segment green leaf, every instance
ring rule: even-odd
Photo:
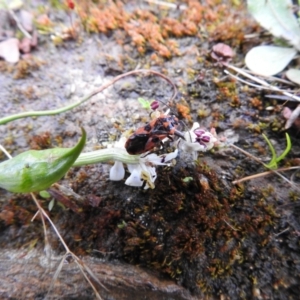
[[[58,148],[36,151],[38,150],[31,150],[24,152],[9,160],[0,163],[0,187],[11,192],[22,193],[41,191],[47,189],[54,183],[61,179],[74,163],[84,147],[86,140],[86,132],[82,127],[82,137],[76,146],[72,148]]]
[[[181,180],[186,183],[192,181],[193,179],[193,177],[186,177],[183,179]]]
[[[127,223],[123,220],[122,219],[122,223],[121,223],[116,226],[120,229],[122,229],[126,227],[127,225]]]
[[[0,9],[5,9],[3,10],[8,9],[15,10],[20,9],[23,5],[23,1],[21,0],[0,0]]]
[[[290,68],[292,69],[289,69],[286,73],[287,78],[291,81],[299,85],[300,85],[300,70],[298,69]]]
[[[273,146],[270,141],[266,136],[265,134],[262,134],[269,147],[272,154],[272,158],[271,160],[268,164],[264,164],[267,168],[272,169],[276,169],[279,162],[284,159],[291,149],[292,146],[291,141],[291,140],[288,133],[286,133],[286,138],[287,144],[286,148],[280,156],[277,156],[277,155]]]
[[[40,191],[39,194],[42,198],[47,199],[48,199],[52,196],[48,193],[50,192],[44,191]]]
[[[270,32],[276,37],[282,38],[286,39],[289,43],[299,50],[300,50],[300,28],[297,20],[293,12],[293,4],[291,0],[247,0],[248,9],[252,15],[260,25]]]
[[[292,146],[291,141],[291,140],[288,133],[286,133],[286,138],[287,144],[286,148],[282,154],[278,157],[277,156],[276,161],[277,163],[284,159],[287,155],[291,149]]]
[[[138,98],[138,100],[142,106],[142,107],[146,109],[150,109],[151,107],[150,102],[149,101],[144,99],[145,98]]]
[[[256,74],[264,76],[270,76],[275,75],[282,71],[291,61],[295,57],[297,53],[296,49],[292,48],[280,47],[268,45],[258,46],[251,49],[247,54],[245,58],[245,62],[248,68]]]
[[[51,211],[53,208],[55,203],[55,199],[54,198],[49,202],[48,206],[48,210]]]

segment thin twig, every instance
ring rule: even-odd
[[[271,90],[282,93],[284,95],[290,97],[299,102],[300,102],[300,97],[294,95],[290,93],[280,89],[276,87],[271,85],[265,81],[256,77],[251,75],[244,70],[236,67],[232,65],[228,64],[225,65],[225,66],[250,79],[260,84],[265,87],[269,88]]]
[[[282,95],[277,95],[273,94],[275,95],[269,94],[271,95],[264,95],[265,98],[269,98],[283,101],[293,101],[295,100],[290,98],[290,97]]]
[[[239,230],[235,228],[231,225],[224,219],[223,220],[229,227],[235,231],[237,231]]]
[[[272,88],[265,86],[258,85],[245,80],[233,74],[227,70],[224,70],[224,73],[228,74],[228,75],[237,80],[240,82],[244,83],[250,86],[260,89],[269,90],[273,90]],[[285,100],[288,100],[293,101],[293,100],[298,102],[299,101],[288,96],[285,96],[287,99]],[[277,95],[276,94],[274,98],[279,97],[281,97]],[[283,92],[290,93],[286,91],[285,91]],[[284,96],[280,96],[283,97],[285,97]],[[266,94],[265,96],[267,96]],[[271,94],[270,96],[272,96]]]
[[[282,234],[290,229],[288,226],[287,228],[280,232],[276,234],[274,234],[276,237]]]
[[[32,39],[32,37],[25,29],[21,23],[18,19],[16,15],[13,10],[8,8],[8,7],[7,5],[7,9],[9,13],[16,23],[17,26],[24,35],[25,36],[30,39]]]
[[[269,88],[259,85],[255,84],[240,78],[240,77],[237,76],[231,73],[227,70],[224,70],[224,72],[233,78],[239,81],[240,82],[247,84],[249,86],[250,86],[260,89],[264,89],[269,90]]]
[[[231,183],[236,184],[246,181],[259,178],[265,176],[267,176],[275,173],[272,171],[266,171],[261,173],[248,176],[242,178],[234,181]],[[295,166],[293,167],[282,168],[275,170],[278,172],[282,172],[300,168],[299,166]]]
[[[81,271],[81,272],[85,278],[92,288],[97,298],[97,299],[102,300],[102,299],[98,292],[94,286],[91,281],[85,273],[82,266],[80,265],[79,260],[78,262],[75,258],[75,261],[77,265]]]
[[[38,215],[39,214],[39,210],[38,210],[31,219],[31,222],[33,222]]]
[[[41,206],[33,193],[30,193],[41,214],[44,215],[51,225],[52,227],[66,251],[62,261],[64,260],[66,256],[70,254],[74,259],[77,263],[77,266],[80,261],[80,260],[69,248],[60,234],[58,230],[50,218],[45,211]],[[98,299],[102,299],[97,290],[90,280],[88,279],[87,278],[86,274],[82,271],[82,267],[79,268],[82,272],[82,273],[89,283],[94,291]],[[55,271],[57,272],[54,275],[53,280],[55,281],[58,275],[61,270],[62,262],[61,262],[59,266],[59,272]],[[93,277],[99,285],[103,286],[99,281],[96,276],[93,276]],[[50,288],[52,288],[53,284],[51,282]],[[49,289],[48,294],[50,290],[51,289]],[[86,270],[89,271],[89,269]]]
[[[50,292],[54,286],[55,282],[57,279],[59,275],[59,274],[61,271],[66,258],[67,258],[69,254],[67,251],[62,258],[59,264],[56,269],[56,270],[52,278],[51,282],[49,286],[48,291],[45,297],[45,299],[47,299],[49,294],[50,294]]]
[[[269,80],[267,81],[272,81],[272,82],[274,81],[288,85],[295,87],[297,87],[297,84],[296,84],[292,82],[278,77],[272,76],[267,76],[259,75],[260,77],[264,77]],[[258,75],[254,72],[250,70],[247,70],[247,73],[250,74],[257,76]]]
[[[266,167],[264,163],[254,156],[248,152],[240,148],[239,147],[232,144],[230,146],[235,149],[241,152],[247,156],[251,158],[257,162],[261,164],[265,167]],[[287,182],[294,188],[299,191],[300,191],[300,188],[296,186],[296,185],[281,174],[276,170],[269,169],[271,170],[269,171],[277,175],[283,179],[283,180]],[[241,181],[238,180],[238,182],[236,181],[232,182],[235,184]]]
[[[6,156],[10,159],[12,158],[12,157],[2,145],[0,143],[0,148]]]
[[[45,211],[41,206],[33,193],[30,193],[31,196],[38,208],[41,214],[44,215],[51,225],[53,229],[57,235],[64,247],[66,251],[67,252],[71,253],[70,249],[69,249],[64,240],[60,234],[58,230],[48,215]]]

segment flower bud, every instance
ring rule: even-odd
[[[150,105],[151,109],[155,111],[155,110],[159,108],[159,102],[157,100],[153,100],[155,101],[152,101]]]
[[[206,135],[205,135],[201,137],[200,136],[199,140],[204,143],[209,143],[210,141],[210,136]]]
[[[30,150],[22,153],[10,159],[0,163],[0,187],[11,192],[22,193],[34,192],[44,190],[50,187],[54,183],[61,179],[73,164],[81,152],[85,144],[86,138],[86,133],[82,127],[82,137],[75,147],[71,148],[56,148],[44,150]]]
[[[201,137],[206,131],[204,129],[196,128],[198,129],[194,130],[194,132],[197,137]]]

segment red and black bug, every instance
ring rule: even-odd
[[[177,129],[179,122],[177,118],[173,115],[162,115],[148,123],[144,126],[139,128],[130,136],[126,142],[125,147],[128,153],[132,155],[141,154],[148,151],[152,150],[153,148],[161,143],[161,141],[167,137],[171,138],[172,135],[175,135],[179,137],[184,138],[184,134]]]

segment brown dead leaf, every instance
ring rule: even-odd
[[[300,113],[300,105],[298,105],[293,111],[287,107],[284,107],[283,111],[282,112],[283,117],[287,120],[285,125],[285,129],[289,129],[292,125],[297,128],[299,129],[300,127],[300,121],[299,117]]]

